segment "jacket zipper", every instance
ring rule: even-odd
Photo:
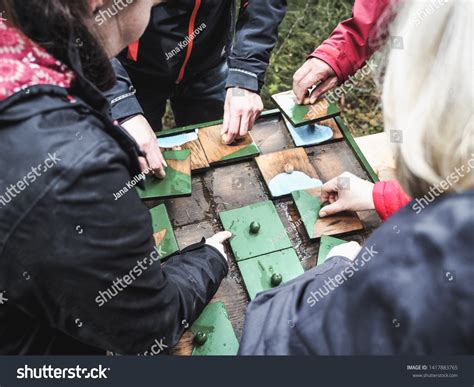
[[[193,48],[194,35],[195,25],[196,16],[201,4],[201,0],[195,0],[194,8],[189,22],[188,29],[188,45],[185,58],[183,63],[180,69],[178,77],[175,83],[178,84],[181,82],[184,76],[186,68],[190,58]]]

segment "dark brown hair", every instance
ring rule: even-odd
[[[88,28],[91,24],[89,20],[92,16],[87,0],[0,0],[0,4],[6,12],[8,19],[27,36],[46,50],[57,59],[76,71],[81,68],[84,76],[102,91],[110,89],[115,83],[115,74],[104,49],[99,41]],[[70,63],[77,60],[71,58],[71,50],[75,51],[81,63]]]

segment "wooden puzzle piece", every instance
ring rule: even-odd
[[[179,251],[178,244],[170,221],[167,212],[165,205],[162,204],[150,210],[154,235],[155,244],[162,260]]]
[[[194,130],[194,131],[167,137],[162,137],[157,140],[160,147],[166,150],[175,150],[188,149],[191,153],[191,170],[196,172],[208,169],[210,166],[205,153],[198,136],[198,129]]]
[[[283,119],[285,124],[297,147],[315,145],[331,141],[339,140],[343,138],[342,134],[336,123],[333,119],[326,120],[313,124],[306,125],[295,128],[284,116]]]
[[[145,189],[143,190],[138,188],[139,195],[143,199],[165,198],[191,195],[192,190],[191,177],[191,159],[189,150],[181,150],[177,151],[167,151],[162,153],[168,165],[165,169],[166,173],[166,177],[162,180],[152,176],[147,176],[145,179]]]
[[[273,204],[271,201],[265,201],[244,207],[219,213],[224,229],[233,233],[233,237],[230,242],[236,261],[239,261],[251,258],[292,247],[291,242]]]
[[[193,348],[192,356],[227,356],[237,355],[239,344],[227,314],[224,304],[221,302],[216,302],[208,305],[190,328],[194,336],[193,343]]]
[[[364,228],[358,216],[355,212],[343,212],[322,218],[318,218],[321,207],[320,199],[321,191],[320,187],[314,189],[300,190],[292,193],[293,199],[297,208],[303,223],[310,239],[315,239],[319,238],[323,235],[337,235],[359,230]]]
[[[320,246],[318,256],[318,260],[317,265],[319,265],[325,262],[330,251],[333,247],[346,243],[348,243],[344,240],[324,235],[322,235],[321,238],[320,242]]]
[[[255,298],[256,294],[262,291],[270,289],[295,278],[304,273],[303,268],[293,248],[279,251],[238,262],[238,265],[248,293],[251,300]]]
[[[236,140],[232,145],[225,145],[222,140],[221,131],[222,125],[217,125],[215,126],[207,127],[199,130],[199,138],[207,158],[210,164],[214,164],[252,157],[253,157],[261,153],[250,134],[248,134],[244,137]]]
[[[263,155],[256,158],[259,169],[263,176],[272,197],[279,197],[287,195],[296,190],[319,187],[323,185],[303,148],[295,148],[279,152]]]
[[[306,124],[312,123],[333,117],[341,113],[339,108],[335,103],[330,103],[325,99],[320,99],[313,105],[305,104],[307,105],[301,105],[297,103],[296,97],[292,91],[285,92],[273,95],[272,98],[280,110],[288,119],[293,126],[296,127]]]

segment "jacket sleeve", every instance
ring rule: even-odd
[[[159,343],[162,350],[175,345],[187,327],[196,319],[215,293],[228,270],[224,257],[214,248],[200,243],[190,247],[161,265],[154,247],[150,214],[133,187],[119,198],[113,194],[125,189],[131,180],[127,167],[127,156],[110,140],[96,145],[70,168],[64,174],[24,221],[24,225],[35,224],[39,218],[48,225],[47,236],[32,238],[31,248],[42,252],[42,258],[36,273],[30,274],[36,281],[34,295],[35,305],[42,305],[48,324],[88,345],[122,354],[143,354]],[[36,241],[48,241],[47,245],[32,245]]]
[[[397,181],[393,180],[391,181],[382,181],[375,183],[373,191],[373,199],[376,210],[381,219],[385,221],[389,217],[410,202],[411,198],[405,194]]]
[[[390,0],[356,0],[353,9],[352,17],[340,23],[331,34],[329,38],[322,43],[310,56],[320,59],[329,64],[336,73],[340,83],[344,82],[359,69],[363,66],[367,59],[378,49],[379,43],[377,37],[379,33],[378,28],[381,24],[382,17],[389,7]]]
[[[263,86],[266,71],[270,58],[271,52],[276,43],[278,35],[278,27],[282,20],[286,12],[287,0],[242,0],[238,19],[235,39],[232,51],[229,58],[229,74],[226,88],[238,86],[258,93]]]
[[[135,95],[136,93],[135,89],[125,69],[118,59],[114,58],[112,61],[112,65],[116,73],[117,81],[114,87],[110,90],[104,93],[110,104],[113,119],[122,122],[128,118],[140,114],[144,114],[142,109]]]

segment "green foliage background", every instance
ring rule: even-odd
[[[275,93],[292,89],[292,78],[294,73],[304,62],[306,58],[313,50],[317,46],[328,37],[337,24],[351,16],[353,1],[349,0],[288,0],[288,13],[280,26],[278,43],[274,50],[266,78],[266,84],[262,92],[262,97],[266,109],[275,107],[270,97]],[[382,131],[382,123],[379,94],[371,77],[366,77],[361,81],[356,83],[354,88],[339,100],[344,118],[354,135],[358,136]]]

